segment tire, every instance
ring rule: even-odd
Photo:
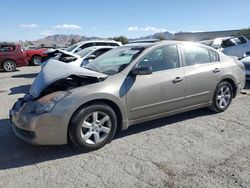
[[[213,111],[218,113],[223,112],[229,107],[232,101],[233,95],[233,89],[232,85],[228,82],[225,81],[220,83],[217,86],[214,94],[212,106],[209,108]]]
[[[42,62],[42,57],[37,55],[36,55],[32,57],[30,65],[31,64],[33,66],[39,66]]]
[[[12,72],[16,70],[16,63],[14,61],[10,60],[5,60],[3,63],[3,69],[7,72]]]
[[[69,137],[73,144],[79,148],[83,151],[91,151],[96,150],[102,147],[111,141],[115,134],[117,129],[117,118],[115,113],[113,109],[109,106],[103,103],[96,103],[89,106],[84,106],[74,114],[70,123],[69,128]]]

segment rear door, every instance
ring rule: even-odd
[[[185,64],[184,70],[186,78],[186,101],[188,106],[192,106],[201,105],[209,103],[214,93],[216,87],[220,79],[221,71],[221,65],[219,61],[219,56],[217,52],[213,50],[209,49],[205,47],[193,44],[182,44],[181,46],[183,59]]]
[[[167,113],[168,112],[177,110],[185,107],[185,80],[184,71],[180,64],[178,49],[177,45],[170,45],[166,46],[163,46],[153,50],[146,55],[136,66],[151,66],[154,72],[150,75],[145,75],[131,76],[127,78],[126,84],[128,89],[127,98],[127,103],[129,118],[132,121]]]

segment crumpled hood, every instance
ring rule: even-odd
[[[108,75],[89,70],[81,67],[73,66],[69,64],[61,62],[57,60],[51,60],[40,72],[34,81],[30,89],[29,94],[31,94],[33,98],[37,98],[41,94],[43,90],[56,81],[65,78],[69,77],[71,75],[84,76],[100,78],[106,78]]]

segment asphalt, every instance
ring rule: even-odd
[[[126,131],[118,133],[113,141],[101,149],[93,152],[83,153],[69,145],[59,146],[34,146],[24,143],[15,136],[9,123],[8,112],[17,99],[27,92],[33,80],[39,71],[39,67],[24,67],[13,73],[0,72],[0,187],[10,188],[17,187],[98,187],[170,187],[246,187],[250,187],[250,83],[246,84],[245,93],[238,96],[226,112],[218,114],[213,113],[206,109],[197,110],[133,126]]]

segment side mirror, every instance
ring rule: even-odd
[[[86,57],[85,60],[92,60],[96,58],[96,55],[90,55]]]
[[[135,75],[148,75],[152,74],[153,71],[151,66],[145,66],[143,67],[137,67],[132,70],[132,74]]]

